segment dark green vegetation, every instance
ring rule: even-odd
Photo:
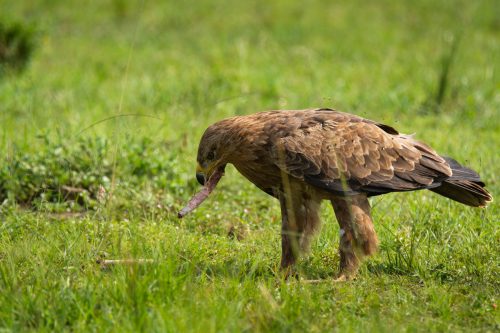
[[[38,44],[25,71],[0,80],[0,326],[7,331],[41,330],[104,331],[313,331],[411,331],[498,331],[500,325],[497,307],[500,292],[499,209],[495,201],[486,209],[471,209],[428,192],[390,195],[373,199],[374,218],[381,243],[380,253],[362,267],[358,281],[339,284],[331,283],[338,264],[338,229],[331,207],[323,206],[323,229],[312,249],[312,254],[298,265],[303,277],[326,279],[322,284],[281,283],[279,279],[279,206],[230,169],[211,198],[185,220],[177,220],[176,212],[198,188],[194,175],[196,147],[201,133],[211,122],[227,116],[277,108],[332,107],[387,123],[406,133],[414,133],[439,151],[479,171],[497,200],[499,192],[500,92],[500,25],[497,1],[387,1],[373,2],[285,1],[100,1],[69,5],[67,1],[1,1],[0,23],[12,19],[37,28]],[[152,258],[156,263],[103,270],[94,262],[100,258]]]
[[[19,22],[7,22],[0,21],[0,80],[6,74],[23,70],[28,62],[35,46],[35,38],[34,29]]]

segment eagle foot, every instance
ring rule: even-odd
[[[288,266],[286,267],[282,267],[281,270],[281,275],[282,277],[285,281],[298,280],[300,279],[298,271],[293,267],[295,266]]]
[[[354,274],[340,273],[337,278],[336,278],[332,281],[337,282],[345,282],[354,280],[356,277],[356,275]]]

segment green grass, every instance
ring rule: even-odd
[[[387,123],[406,133],[413,133],[439,151],[479,170],[495,198],[499,194],[500,92],[500,26],[496,1],[313,1],[293,3],[289,1],[104,1],[69,4],[65,1],[4,1],[0,2],[0,20],[23,22],[36,29],[36,48],[26,69],[0,78],[0,331],[195,331],[199,332],[274,331],[348,332],[405,331],[495,332],[500,328],[498,305],[500,292],[499,209],[495,201],[486,209],[471,209],[428,192],[388,195],[372,200],[374,218],[381,243],[380,252],[363,265],[358,280],[339,284],[331,283],[338,264],[338,228],[331,207],[323,206],[323,230],[312,246],[311,254],[297,266],[302,277],[326,281],[315,285],[279,281],[279,204],[254,188],[231,168],[207,203],[181,221],[175,213],[198,188],[194,175],[196,149],[201,132],[213,121],[232,115],[281,108],[332,107]],[[103,270],[95,261],[100,258],[154,258],[153,264]],[[66,193],[64,187],[83,189],[77,193]]]

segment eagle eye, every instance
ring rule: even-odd
[[[207,155],[207,160],[213,160],[215,157],[215,153],[212,151],[210,151]]]

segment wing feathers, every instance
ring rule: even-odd
[[[283,161],[276,160],[276,165],[293,175],[303,179],[312,185],[331,190],[333,192],[367,192],[373,195],[396,191],[405,191],[429,187],[452,174],[447,162],[428,146],[415,140],[410,136],[400,134],[392,127],[380,124],[347,114],[325,110],[318,110],[314,112],[296,112],[293,120],[288,123],[290,128],[286,131],[286,135],[278,139],[276,145],[285,152]],[[342,189],[341,176],[348,180],[349,189]]]

